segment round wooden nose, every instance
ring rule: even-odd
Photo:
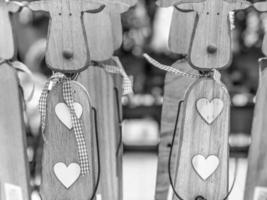
[[[213,54],[217,52],[217,47],[213,45],[209,45],[207,48],[207,52],[211,54]]]
[[[73,58],[73,51],[71,50],[64,50],[63,53],[64,58],[69,59]]]

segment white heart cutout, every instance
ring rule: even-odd
[[[205,98],[202,98],[198,100],[196,104],[197,110],[200,115],[208,124],[212,124],[219,116],[222,112],[224,107],[224,104],[222,100],[218,98],[214,98],[213,100],[209,101],[209,100]]]
[[[64,163],[60,162],[61,163],[57,163],[54,167],[54,172],[58,180],[68,189],[73,185],[80,176],[81,170],[80,166],[76,163],[72,163],[67,167]]]
[[[220,162],[217,156],[213,155],[209,156],[206,158],[204,156],[200,155],[195,155],[192,160],[192,164],[194,169],[197,173],[204,181],[206,180],[215,172],[219,165],[219,161]]]
[[[58,118],[68,129],[72,129],[71,115],[69,107],[64,103],[58,103],[55,108],[55,111]],[[79,118],[81,117],[83,112],[83,108],[82,108],[81,104],[75,102],[74,105],[75,112],[77,117]]]

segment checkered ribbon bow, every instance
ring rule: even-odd
[[[112,59],[116,62],[117,66],[113,65],[103,65],[103,67],[106,71],[106,72],[114,74],[120,74],[123,78],[123,86],[122,84],[123,90],[123,95],[125,95],[132,94],[133,92],[132,82],[126,73],[122,65],[117,57],[115,57]]]
[[[49,91],[56,85],[60,83],[63,83],[63,97],[70,111],[71,115],[71,119],[72,125],[76,140],[78,148],[79,162],[80,160],[81,170],[81,175],[85,175],[90,172],[89,171],[89,163],[88,156],[85,139],[83,132],[83,129],[81,121],[78,118],[75,112],[74,106],[74,102],[71,85],[71,79],[67,78],[64,74],[59,73],[55,73],[45,85],[44,89],[41,96],[39,104],[40,114],[41,112],[41,118],[42,134],[44,135],[45,128],[46,124],[46,117],[47,99]]]

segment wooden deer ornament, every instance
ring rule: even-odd
[[[250,3],[244,0],[203,0],[199,3],[195,3],[194,0],[193,0],[177,5],[179,9],[186,10],[192,10],[196,11],[198,18],[195,27],[194,34],[190,50],[190,64],[195,68],[199,70],[221,69],[230,65],[231,61],[231,45],[229,16],[230,11],[245,9],[249,7]]]
[[[63,1],[59,0],[44,0],[40,1],[34,1],[29,3],[28,7],[34,11],[44,11],[49,12],[50,16],[50,23],[48,37],[48,41],[46,57],[46,61],[48,65],[51,69],[55,71],[66,72],[78,72],[83,70],[87,67],[90,60],[88,51],[87,42],[82,20],[82,16],[84,12],[95,13],[101,12],[106,6],[110,9],[114,9],[119,13],[124,11],[124,10],[128,9],[128,4],[123,4],[118,1],[113,0],[109,1],[105,0],[100,1],[92,0],[78,0],[80,1],[66,0]]]
[[[0,155],[1,159],[0,168],[0,199],[23,199],[28,200],[30,199],[29,180],[29,175],[28,162],[26,154],[26,137],[23,114],[22,94],[19,85],[17,73],[16,69],[8,61],[14,58],[15,52],[15,47],[10,19],[10,14],[19,11],[20,5],[13,2],[8,2],[1,0],[0,3],[0,78],[0,96],[1,94],[0,103]]]

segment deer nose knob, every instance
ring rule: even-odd
[[[207,52],[211,54],[213,54],[217,52],[217,47],[214,45],[209,45],[207,48]]]
[[[63,53],[63,57],[67,59],[69,59],[73,58],[73,51],[68,49],[69,50],[64,50]]]

